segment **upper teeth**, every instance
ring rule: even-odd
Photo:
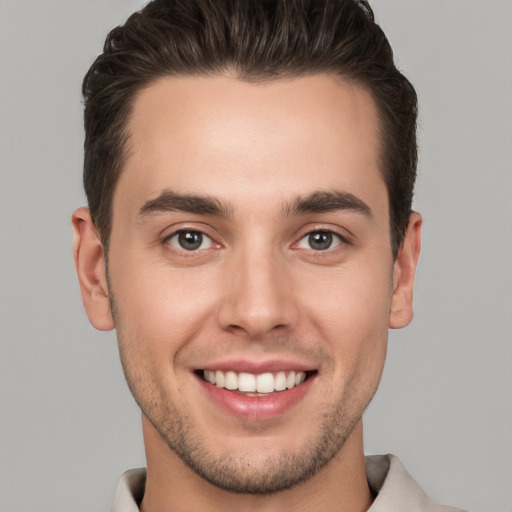
[[[271,393],[275,391],[282,391],[286,389],[290,389],[304,382],[306,376],[305,372],[299,371],[292,371],[288,373],[281,371],[275,374],[271,373],[265,373],[256,375],[243,372],[239,373],[232,371],[223,372],[219,370],[215,371],[205,370],[203,374],[204,379],[220,388],[224,388],[230,390],[238,390],[242,392],[246,392]]]

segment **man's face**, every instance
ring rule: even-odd
[[[379,140],[376,108],[369,94],[359,86],[323,75],[251,85],[229,77],[187,77],[162,79],[138,95],[128,125],[130,135],[128,157],[113,198],[113,225],[108,258],[109,284],[124,371],[130,387],[145,416],[146,429],[162,438],[193,470],[217,486],[240,492],[273,492],[306,479],[336,456],[344,443],[360,426],[361,416],[377,388],[385,358],[387,333],[399,278],[390,247],[388,194],[379,169]]]

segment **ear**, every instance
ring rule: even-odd
[[[79,208],[72,214],[72,223],[74,234],[73,254],[84,306],[90,322],[97,329],[106,331],[114,328],[114,321],[111,313],[110,306],[103,246],[100,240],[88,208]]]
[[[421,234],[422,218],[418,213],[414,212],[410,215],[408,227],[401,247],[394,264],[393,273],[393,292],[389,322],[389,327],[394,329],[406,327],[411,321],[413,317],[413,288],[416,269],[421,247]]]

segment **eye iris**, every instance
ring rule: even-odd
[[[331,246],[332,242],[332,234],[327,232],[316,232],[309,235],[309,243],[311,247],[315,250],[326,250]]]
[[[180,245],[183,249],[188,250],[193,250],[198,249],[201,245],[203,240],[203,236],[200,232],[188,231],[184,231],[179,234],[178,239]]]

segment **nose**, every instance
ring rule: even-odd
[[[298,317],[296,304],[293,298],[293,284],[290,271],[284,258],[268,249],[267,251],[244,251],[227,264],[228,268],[223,283],[223,295],[218,307],[218,321],[221,328],[236,334],[245,336],[253,340],[261,340],[271,333],[281,331],[283,332],[292,328]]]

